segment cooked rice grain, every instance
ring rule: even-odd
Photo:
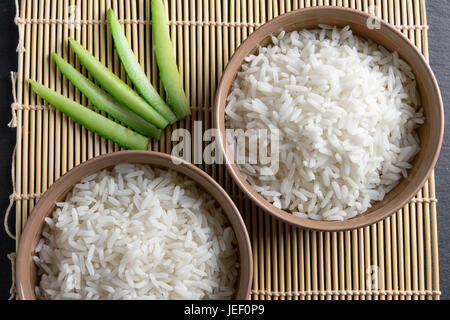
[[[85,178],[68,194],[64,202],[58,203],[53,215],[46,219],[43,235],[36,248],[34,260],[39,267],[40,282],[35,291],[39,299],[230,299],[234,293],[234,287],[238,272],[237,245],[234,233],[222,211],[212,197],[198,188],[192,181],[179,175],[175,172],[151,168],[145,165],[121,164],[110,171],[105,170]]]
[[[258,54],[247,57],[233,84],[227,100],[226,113],[226,126],[230,129],[279,129],[279,159],[271,159],[279,162],[279,171],[267,177],[268,165],[250,163],[246,157],[246,165],[238,164],[242,173],[253,187],[271,203],[298,216],[321,220],[341,220],[351,218],[368,210],[374,201],[380,200],[406,176],[411,162],[421,148],[416,129],[425,121],[420,105],[420,99],[412,69],[396,52],[392,53],[381,46],[353,35],[349,27],[341,29],[323,25],[321,29],[284,32],[272,37],[273,44],[259,49]],[[237,144],[237,138],[228,133],[227,138],[229,144]]]

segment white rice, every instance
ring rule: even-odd
[[[40,282],[35,291],[39,299],[228,299],[232,297],[238,272],[237,245],[234,233],[221,209],[210,195],[197,187],[194,182],[171,171],[151,168],[143,165],[121,164],[110,171],[106,170],[83,179],[67,196],[64,202],[58,203],[53,215],[47,219],[42,238],[36,247],[34,260],[39,267]]]
[[[381,46],[353,35],[349,27],[341,29],[321,25],[321,29],[284,32],[272,37],[273,44],[259,49],[259,54],[247,57],[233,84],[227,101],[226,114],[226,126],[230,129],[279,129],[279,147],[278,172],[272,176],[262,175],[269,167],[260,163],[250,164],[247,156],[245,165],[239,165],[241,171],[252,186],[272,204],[297,216],[323,220],[344,220],[365,212],[376,201],[380,200],[406,176],[411,162],[420,149],[420,143],[416,130],[425,121],[420,105],[420,99],[412,69],[396,52],[392,53]],[[227,135],[229,144],[237,144],[238,140]]]

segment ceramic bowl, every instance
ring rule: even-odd
[[[303,228],[321,231],[341,231],[359,228],[375,223],[388,217],[409,202],[418,192],[432,172],[438,158],[442,142],[444,123],[444,114],[440,91],[433,73],[424,57],[406,37],[394,27],[380,20],[380,29],[368,28],[373,25],[370,15],[351,9],[324,6],[297,10],[280,16],[264,24],[248,37],[235,52],[228,64],[224,72],[217,90],[214,113],[214,121],[219,133],[219,147],[224,155],[228,170],[234,180],[247,196],[266,212],[287,223]],[[412,163],[414,167],[408,171],[408,178],[402,180],[399,185],[386,195],[384,200],[374,203],[371,209],[360,215],[344,221],[318,221],[297,217],[288,212],[276,208],[250,186],[233,160],[226,141],[225,128],[225,114],[226,100],[233,82],[246,56],[257,53],[259,47],[271,44],[271,36],[279,34],[283,29],[287,32],[297,30],[318,28],[319,24],[324,24],[342,27],[349,25],[354,34],[366,39],[370,39],[391,51],[397,51],[400,57],[409,63],[415,74],[422,101],[422,105],[426,121],[418,131],[421,142],[421,150]]]
[[[122,151],[97,157],[81,164],[71,170],[54,183],[45,193],[34,208],[28,220],[21,236],[16,263],[16,285],[18,298],[28,300],[36,299],[34,288],[38,282],[37,267],[33,260],[34,250],[41,237],[41,233],[44,226],[44,218],[52,214],[55,208],[55,203],[64,200],[66,195],[81,179],[94,173],[114,166],[121,163],[137,163],[165,169],[171,169],[191,179],[206,192],[210,193],[222,209],[235,233],[238,245],[240,268],[236,286],[236,290],[234,298],[240,300],[248,298],[252,279],[252,254],[250,242],[246,227],[240,213],[227,193],[219,184],[203,171],[188,162],[178,159],[174,162],[170,155],[148,151]]]

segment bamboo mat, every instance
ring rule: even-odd
[[[215,178],[232,195],[244,217],[253,246],[254,272],[251,299],[343,299],[440,299],[439,282],[435,184],[433,174],[413,201],[391,217],[379,223],[359,230],[335,233],[324,233],[298,229],[285,224],[264,213],[249,201],[238,189],[222,165],[198,165]],[[157,67],[152,48],[148,0],[22,0],[15,21],[19,28],[18,73],[12,73],[14,100],[12,107],[13,119],[10,125],[17,128],[17,144],[14,155],[12,172],[14,192],[11,196],[11,203],[15,204],[16,240],[19,238],[27,217],[42,194],[59,177],[76,165],[98,155],[120,150],[120,148],[79,126],[31,93],[24,80],[30,77],[86,105],[86,100],[57,70],[49,58],[50,52],[57,52],[79,68],[79,63],[65,45],[65,39],[72,35],[123,79],[129,82],[115,52],[106,22],[105,12],[108,7],[113,7],[124,26],[126,34],[145,71],[159,90],[163,91],[157,76]],[[160,142],[152,142],[152,149],[168,153],[176,142],[171,141],[170,132],[176,128],[193,128],[196,121],[203,120],[203,131],[212,126],[212,108],[216,89],[222,73],[229,59],[241,42],[261,24],[290,10],[317,5],[338,5],[366,11],[398,27],[428,57],[426,8],[425,0],[334,0],[288,1],[239,0],[233,1],[192,1],[170,0],[165,1],[175,53],[193,112],[191,117],[167,129]]]

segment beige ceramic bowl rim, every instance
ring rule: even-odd
[[[39,228],[43,218],[47,215],[38,215],[42,204],[48,199],[52,199],[52,193],[63,185],[65,182],[73,177],[79,177],[76,183],[82,179],[87,174],[81,174],[85,169],[90,167],[94,163],[103,161],[108,158],[139,155],[137,156],[147,157],[153,160],[158,159],[167,163],[172,162],[174,159],[171,155],[159,152],[151,151],[119,151],[98,156],[80,164],[73,168],[58,179],[43,195],[37,203],[27,221],[23,232],[20,239],[16,262],[16,285],[17,295],[20,300],[36,299],[32,296],[35,288],[31,288],[30,277],[30,266],[34,263],[31,256],[28,251],[21,250],[21,248],[33,245],[31,243],[39,232]],[[183,175],[188,177],[207,191],[207,187],[215,189],[227,206],[228,211],[223,208],[224,213],[227,217],[234,216],[234,225],[232,226],[238,241],[238,248],[240,260],[239,277],[237,284],[237,289],[235,299],[240,300],[244,300],[248,298],[250,293],[253,275],[253,261],[251,244],[245,224],[239,211],[233,201],[227,193],[214,179],[201,169],[182,159],[176,158],[176,164],[172,169]],[[184,167],[185,171],[189,171],[190,176],[176,170],[180,167]],[[159,163],[156,167],[165,168],[163,164]],[[131,160],[130,163],[139,163],[141,162]],[[112,165],[107,165],[103,168],[108,168]],[[121,161],[121,163],[126,163],[126,161]]]
[[[224,79],[225,75],[230,72],[230,67],[238,58],[239,53],[252,38],[260,34],[268,33],[269,26],[293,15],[300,15],[307,12],[312,13],[326,10],[330,12],[341,13],[349,13],[363,17],[366,19],[373,17],[364,12],[353,9],[334,6],[322,6],[316,7],[304,8],[289,12],[279,16],[267,22],[261,26],[246,39],[237,49],[229,61],[224,71],[216,93],[213,118],[214,122],[214,126],[218,132],[218,144],[224,158],[227,169],[235,182],[244,193],[255,203],[262,209],[282,221],[294,226],[312,230],[329,232],[346,231],[364,227],[371,225],[387,218],[407,204],[419,191],[423,186],[429,177],[438,159],[442,144],[444,129],[444,115],[443,104],[439,86],[432,70],[425,58],[409,39],[394,27],[382,20],[379,20],[382,28],[387,28],[396,33],[400,41],[404,41],[407,45],[417,56],[432,80],[433,92],[428,94],[433,94],[437,96],[439,101],[439,105],[434,107],[439,108],[440,118],[440,130],[438,148],[433,156],[432,165],[427,171],[428,173],[422,177],[420,182],[413,193],[392,211],[387,211],[382,214],[374,216],[367,215],[364,223],[355,223],[350,219],[342,221],[319,221],[297,217],[290,213],[276,207],[265,199],[257,192],[250,185],[243,176],[231,157],[226,141],[225,128],[225,119],[224,112],[226,102],[223,106],[220,100],[225,95],[225,101],[228,94],[225,90]]]

